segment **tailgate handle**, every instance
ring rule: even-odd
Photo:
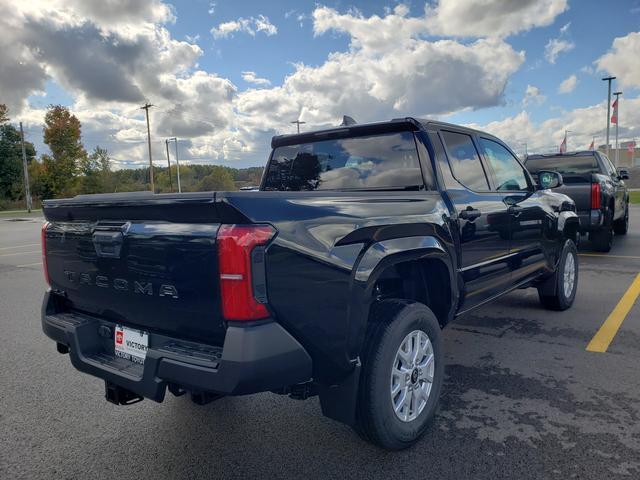
[[[93,234],[93,242],[97,256],[111,258],[119,258],[120,256],[123,240],[123,233],[120,231],[95,231]]]

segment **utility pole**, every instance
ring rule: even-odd
[[[26,154],[24,139],[24,134],[22,122],[20,122],[21,143],[22,151],[23,162],[24,178],[24,183],[26,204],[28,212],[31,213],[32,207],[32,200],[30,192],[30,185],[28,172],[28,168]]]
[[[606,140],[606,154],[608,158],[610,151],[609,145],[610,135],[610,118],[611,96],[611,81],[617,78],[613,76],[609,76],[602,79],[604,81],[608,81],[608,86],[607,109],[607,117]]]
[[[167,158],[168,166],[168,172],[171,192],[173,192],[172,182],[171,169],[170,161],[169,148],[169,141],[167,138],[165,141]]]
[[[297,126],[297,132],[299,135],[300,131],[300,125],[307,123],[304,121],[300,121],[298,118],[298,120],[290,122],[290,123],[298,125]]]
[[[615,111],[616,117],[615,142],[616,153],[615,154],[615,164],[614,162],[615,167],[619,167],[619,155],[618,136],[619,114],[620,106],[619,101],[619,97],[623,92],[619,91],[614,93],[616,97],[616,107]]]
[[[178,155],[178,141],[177,137],[174,137],[167,140],[171,141],[175,141],[175,157],[177,168],[177,176],[178,188],[178,192],[181,193],[180,169]]]
[[[149,108],[153,106],[147,102],[144,106],[140,107],[140,108],[145,110],[147,127],[148,141],[149,164],[150,166],[150,177],[151,191],[155,193],[154,180],[153,168],[151,146],[150,128],[149,119]]]

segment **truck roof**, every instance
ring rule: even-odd
[[[325,129],[301,133],[280,135],[272,137],[271,145],[273,149],[280,146],[294,145],[332,138],[341,138],[356,135],[378,134],[389,133],[404,131],[415,131],[427,128],[427,125],[434,125],[438,127],[462,129],[488,137],[497,138],[493,135],[465,126],[453,124],[431,119],[420,119],[412,117],[405,117],[401,118],[397,118],[386,121],[341,126]]]

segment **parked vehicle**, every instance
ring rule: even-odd
[[[270,391],[301,399],[318,394],[323,414],[355,427],[362,437],[387,449],[401,449],[416,443],[434,417],[444,378],[444,356],[441,329],[456,317],[517,288],[537,287],[543,306],[564,311],[574,302],[578,280],[577,234],[578,221],[573,200],[547,189],[561,184],[560,174],[540,172],[538,186],[505,143],[486,133],[443,123],[408,118],[272,138],[272,151],[259,192],[212,192],[155,195],[147,192],[81,196],[45,202],[42,235],[45,275],[50,288],[43,297],[42,328],[77,369],[105,380],[107,401],[124,406],[146,398],[161,402],[167,389],[176,396],[188,392],[196,403],[205,403],[221,396]]]
[[[554,190],[566,194],[574,200],[580,220],[580,232],[588,234],[595,250],[605,252],[611,251],[614,233],[623,236],[628,232],[629,214],[629,194],[624,181],[629,179],[628,171],[624,169],[617,170],[605,154],[595,151],[581,151],[562,154],[536,155],[529,156],[524,163],[535,178],[539,170],[556,171],[562,175],[564,184]]]

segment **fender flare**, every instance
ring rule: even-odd
[[[402,262],[432,258],[437,258],[445,264],[449,272],[451,289],[451,305],[448,319],[452,318],[458,303],[458,293],[454,267],[451,256],[441,241],[433,236],[411,236],[384,240],[370,244],[360,255],[352,274],[351,297],[349,307],[348,349],[354,359],[354,370],[337,385],[320,385],[319,392],[321,408],[325,416],[346,424],[353,425],[355,421],[355,415],[361,367],[359,355],[365,337],[373,295],[373,288],[378,278],[387,268]]]
[[[453,318],[453,313],[458,303],[458,284],[456,280],[456,270],[450,253],[441,240],[434,236],[418,236],[395,238],[373,243],[362,253],[356,263],[352,276],[351,293],[351,301],[349,307],[349,329],[348,348],[354,358],[358,355],[364,338],[368,321],[370,307],[373,297],[373,289],[378,279],[386,269],[399,263],[434,258],[443,262],[449,273],[451,289],[451,307],[447,321]]]
[[[575,225],[576,231],[576,235],[580,228],[580,221],[578,216],[576,212],[567,210],[565,211],[561,211],[558,216],[557,227],[558,233],[560,233],[562,237],[567,237],[568,228],[573,228]]]

